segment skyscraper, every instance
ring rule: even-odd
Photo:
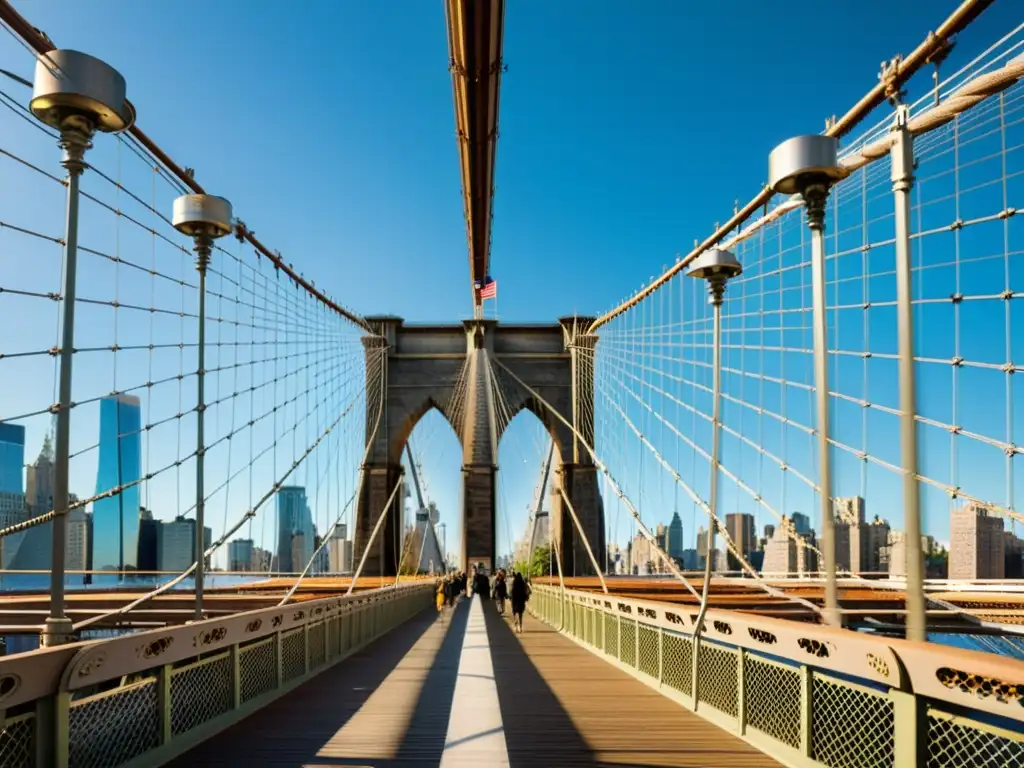
[[[252,539],[236,539],[228,543],[228,571],[247,572],[253,570],[253,563],[254,543]]]
[[[748,513],[731,513],[726,515],[726,526],[728,534],[736,548],[745,558],[757,547],[756,530],[754,516]],[[727,554],[728,570],[733,571],[742,571],[742,566],[734,554],[730,550]]]
[[[158,529],[158,570],[169,572],[182,572],[189,568],[197,559],[196,546],[196,519],[179,516],[172,521],[160,522]],[[209,548],[212,542],[212,531],[208,526],[204,526],[204,550]],[[205,565],[209,568],[209,557]]]
[[[676,560],[681,560],[683,556],[684,545],[683,538],[683,528],[681,519],[678,512],[674,512],[668,528],[668,552],[669,556]]]
[[[23,479],[25,460],[25,427],[20,425],[7,423],[0,423],[0,492],[19,493],[24,493]]]
[[[314,552],[315,535],[311,512],[308,506],[304,488],[299,486],[286,486],[280,488],[276,496],[278,531],[277,553],[278,569],[284,573],[298,572],[305,568]],[[292,539],[301,535],[301,545],[298,550],[293,550]]]
[[[103,398],[100,402],[99,452],[96,494],[102,494],[131,483],[137,483],[141,476],[141,403],[139,397],[123,394]],[[124,571],[137,569],[140,510],[140,487],[136,484],[111,496],[95,501],[93,509],[93,534],[92,546],[94,570]]]

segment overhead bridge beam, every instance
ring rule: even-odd
[[[450,72],[452,77],[457,141],[459,153],[464,213],[466,224],[473,302],[479,304],[477,292],[472,290],[472,282],[485,279],[489,272],[489,265],[500,86],[502,71],[504,0],[446,0]]]

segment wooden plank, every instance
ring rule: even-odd
[[[754,768],[779,765],[776,761],[689,711],[544,624],[527,615],[522,635],[514,635],[506,622],[493,611],[486,614],[511,766],[619,765],[626,766],[670,766]]]
[[[199,766],[289,767],[350,766],[437,765],[443,748],[449,708],[436,706],[435,697],[450,698],[453,687],[436,683],[434,670],[447,670],[453,680],[458,666],[458,647],[446,641],[446,628],[455,627],[451,637],[461,638],[465,620],[441,623],[428,611],[285,696],[167,765],[177,768],[195,768]]]
[[[440,620],[431,610],[170,764],[175,768],[218,766],[318,768],[329,766],[438,766],[453,719],[469,721],[470,729],[502,732],[511,767],[588,765],[761,767],[778,764],[741,740],[716,727],[539,622],[527,616],[524,634],[517,636],[489,602],[472,606],[483,613],[484,627],[467,627],[471,604],[464,601]],[[473,709],[454,704],[459,674],[493,676],[500,712],[484,718]],[[479,644],[488,646],[493,675],[474,669],[459,670],[463,651],[480,651]]]

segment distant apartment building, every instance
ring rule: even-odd
[[[253,568],[253,557],[254,543],[252,539],[237,539],[228,543],[228,570],[234,572],[250,572]]]
[[[816,572],[818,568],[818,560],[816,552],[808,547],[817,545],[813,530],[802,534],[797,531],[791,519],[784,517],[779,526],[774,529],[772,537],[767,541],[762,566],[762,573],[766,575],[781,576],[795,576]]]
[[[757,548],[756,529],[754,517],[748,513],[732,513],[726,515],[726,526],[727,532],[736,549],[749,561],[749,554]],[[727,570],[732,571],[739,571],[744,570],[739,560],[730,550],[727,554]]]
[[[1004,541],[1004,578],[1011,579],[1019,579],[1024,578],[1024,542],[1011,531],[1004,531],[1003,535]]]
[[[277,569],[276,559],[271,551],[258,547],[253,547],[251,565],[251,570],[254,572],[268,573]]]
[[[353,543],[348,537],[347,525],[339,524],[335,529],[327,545],[328,560],[327,569],[329,573],[350,573],[354,570],[353,559]]]
[[[1005,577],[1005,543],[1002,518],[982,505],[972,502],[951,511],[950,528],[949,578],[954,580],[1001,579]]]
[[[140,507],[139,520],[138,557],[138,571],[145,573],[153,573],[158,571],[159,556],[158,539],[161,522],[155,519],[151,511]]]
[[[158,569],[167,572],[183,572],[197,561],[196,545],[196,520],[178,516],[175,520],[162,523],[158,530]],[[204,527],[204,550],[209,548],[212,542],[212,530],[208,527]],[[209,563],[207,558],[207,568]]]
[[[882,550],[887,546],[890,528],[888,522],[881,520],[876,516],[872,522],[865,522],[865,503],[863,497],[838,498],[834,499],[836,555],[837,568],[857,574],[881,572],[885,570],[882,564]]]
[[[795,532],[801,535],[812,533],[812,530],[809,516],[799,512],[794,512],[790,518],[790,522]]]
[[[882,550],[881,557],[882,568],[893,578],[906,578],[906,542],[905,533],[901,531],[891,531],[888,538],[888,546]],[[945,558],[948,554],[931,535],[923,535],[921,541],[922,552],[924,559],[926,578],[946,578],[948,574]]]
[[[86,571],[88,564],[88,549],[89,545],[88,530],[89,526],[85,510],[82,506],[70,511],[67,517],[65,551],[66,556],[65,567],[68,572],[77,571]],[[76,573],[76,582],[80,577]]]

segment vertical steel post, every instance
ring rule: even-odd
[[[204,427],[205,423],[205,364],[206,276],[212,249],[212,238],[208,235],[197,235],[195,239],[196,267],[199,274],[198,303],[197,401],[196,495],[196,514],[195,537],[196,564],[195,581],[195,620],[200,621],[203,617],[203,597],[205,566],[205,493],[204,489],[205,447]]]
[[[906,639],[926,641],[926,617],[924,593],[924,565],[921,544],[922,532],[916,425],[916,383],[915,379],[911,249],[910,242],[911,191],[914,179],[913,139],[906,127],[910,112],[904,105],[897,108],[890,155],[895,213],[895,236],[898,338],[900,426],[901,461],[903,474],[903,496],[906,568]]]
[[[721,307],[724,287],[724,280],[720,285],[712,286],[713,322],[713,383],[712,450],[710,462],[709,525],[707,533],[707,551],[701,603],[697,625],[697,638],[706,612],[709,597],[717,523],[718,472],[719,468],[720,445],[721,357]]]
[[[692,676],[692,688],[695,709],[699,699],[698,676],[700,639],[708,606],[714,557],[714,546],[718,515],[718,481],[720,457],[721,417],[721,327],[722,307],[727,280],[742,273],[742,267],[732,254],[725,250],[713,249],[704,253],[695,261],[688,274],[707,281],[709,301],[713,308],[713,385],[712,446],[710,466],[709,522],[705,568],[701,599],[693,637]]]
[[[91,146],[93,127],[86,119],[67,120],[61,131],[59,145],[63,151],[62,164],[68,174],[62,307],[62,336],[59,360],[59,378],[56,423],[53,491],[54,517],[52,522],[50,600],[50,609],[41,637],[41,645],[47,647],[70,642],[73,637],[72,621],[65,615],[65,571],[67,519],[69,503],[70,413],[72,394],[72,372],[74,348],[74,331],[80,186],[80,178],[86,167],[83,156]]]
[[[836,553],[834,516],[831,492],[831,454],[829,442],[829,392],[824,228],[828,187],[824,184],[809,184],[803,192],[812,247],[811,257],[813,318],[813,351],[820,492],[820,506],[825,577],[825,607],[824,616],[826,623],[836,626],[841,624],[836,576]]]

